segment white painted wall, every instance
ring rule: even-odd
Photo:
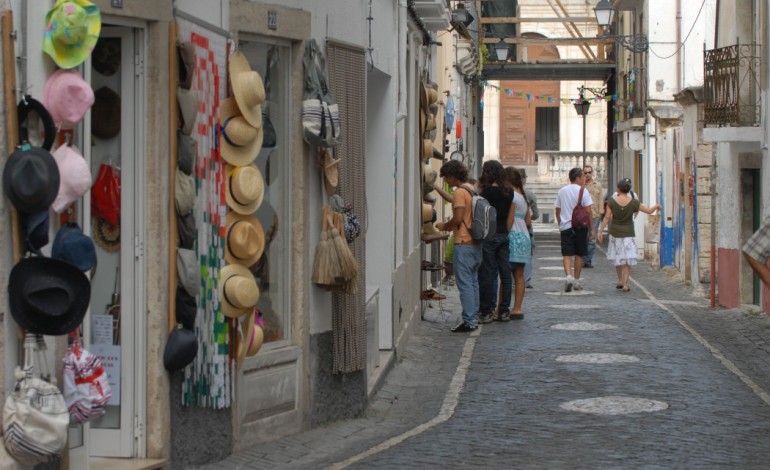
[[[225,30],[229,30],[229,0],[173,0],[174,8],[194,16],[206,22],[219,27]]]
[[[605,101],[592,102],[586,120],[586,152],[606,152],[607,146],[607,107]],[[560,103],[560,150],[572,151],[583,149],[583,118],[577,114],[574,105]],[[598,81],[562,81],[560,85],[561,99],[577,99],[579,95],[578,88],[582,85],[588,88],[602,88],[603,83]],[[595,97],[591,92],[586,92],[585,97],[591,100]]]
[[[648,0],[644,15],[648,22],[647,33],[651,51],[647,54],[648,68],[642,72],[641,78],[647,82],[648,100],[673,101],[673,95],[679,91],[679,79],[677,69],[677,56],[676,52],[679,47],[676,34],[678,25],[677,16],[677,2],[683,0]],[[638,81],[638,86],[643,86]]]

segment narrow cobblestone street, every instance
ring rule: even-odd
[[[363,416],[242,451],[206,469],[297,468],[768,468],[770,425],[770,320],[756,309],[710,310],[705,299],[690,295],[690,287],[676,282],[644,261],[635,267],[628,294],[615,289],[615,270],[598,250],[593,269],[583,271],[583,292],[563,293],[563,275],[557,233],[538,234],[534,289],[527,289],[524,305],[525,320],[484,325],[471,335],[450,333],[449,328],[460,314],[456,288],[441,287],[448,299],[428,305],[425,316]]]

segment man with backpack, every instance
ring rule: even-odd
[[[575,167],[570,170],[569,175],[570,184],[561,188],[554,203],[556,220],[559,225],[561,237],[561,248],[565,277],[564,292],[583,289],[580,279],[582,269],[583,259],[587,252],[589,238],[593,240],[593,218],[591,209],[592,201],[590,193],[584,188],[585,177],[582,169]],[[572,256],[575,256],[574,269],[574,278],[572,274]]]
[[[470,232],[470,228],[473,224],[472,202],[476,189],[468,184],[468,169],[462,162],[451,160],[443,165],[440,170],[440,175],[449,186],[456,188],[452,201],[452,218],[445,222],[436,223],[436,228],[443,231],[454,231],[453,267],[462,308],[462,317],[459,323],[450,330],[453,332],[472,332],[478,328],[478,320],[476,315],[479,310],[479,291],[478,274],[482,259],[482,245],[473,239]]]

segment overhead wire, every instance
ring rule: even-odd
[[[661,59],[668,59],[674,56],[679,53],[679,52],[686,43],[695,26],[697,23],[701,13],[705,5],[706,1],[707,0],[703,0],[703,1],[696,17],[688,33],[685,38],[679,46],[675,52],[668,56],[664,57],[657,54],[652,48],[648,46],[650,52],[657,57]]]

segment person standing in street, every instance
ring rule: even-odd
[[[536,195],[526,187],[527,179],[526,169],[522,168],[519,171],[521,177],[523,188],[523,192],[530,209],[531,220],[527,226],[527,229],[530,236],[531,246],[531,255],[529,261],[525,264],[524,271],[524,275],[526,284],[526,288],[533,289],[532,280],[532,275],[534,267],[534,253],[536,246],[534,236],[534,229],[531,221],[537,220],[539,217],[539,212]]]
[[[661,208],[659,204],[651,207],[641,204],[639,200],[631,196],[631,179],[625,178],[618,182],[616,194],[609,198],[607,203],[608,211],[598,232],[598,241],[602,244],[604,228],[609,224],[609,239],[607,257],[615,266],[618,279],[616,288],[627,292],[631,291],[628,285],[632,267],[637,264],[637,250],[634,225],[634,218],[637,212],[641,211],[650,214]]]
[[[767,264],[770,253],[770,215],[764,219],[762,224],[759,228],[742,247],[743,254],[752,269],[768,289],[770,287],[770,268]]]
[[[565,277],[564,292],[583,289],[580,279],[582,268],[583,258],[586,254],[589,239],[593,238],[593,224],[591,211],[589,208],[592,204],[591,196],[584,188],[584,177],[582,169],[575,167],[570,170],[569,175],[570,183],[559,190],[554,204],[556,220],[560,228],[561,248]],[[580,199],[581,206],[586,207],[589,220],[589,228],[572,228],[572,214]],[[574,255],[574,277],[572,270],[573,264],[572,259]]]
[[[593,239],[589,239],[587,253],[584,259],[583,268],[593,268],[593,256],[596,249],[596,232],[604,216],[604,189],[595,177],[593,167],[587,164],[583,169],[583,173],[585,176],[585,188],[589,193],[593,202],[591,208],[593,219],[593,223],[592,227],[593,233]]]
[[[480,305],[479,312],[479,323],[484,324],[493,322],[493,314],[498,300],[497,279],[499,275],[501,295],[498,308],[498,318],[508,320],[512,291],[512,278],[509,261],[508,233],[513,223],[514,213],[512,205],[513,193],[506,183],[506,172],[498,160],[488,160],[483,165],[479,184],[481,194],[498,213],[496,232],[493,238],[482,242],[483,259],[479,272]]]
[[[509,251],[509,265],[513,276],[514,286],[514,300],[509,317],[512,320],[520,320],[524,318],[522,307],[525,290],[524,266],[531,259],[531,243],[527,226],[531,224],[531,213],[523,191],[523,185],[520,172],[513,167],[506,167],[507,180],[513,191],[512,211],[516,214],[508,235]],[[500,321],[508,321],[501,317]]]
[[[456,188],[452,198],[452,218],[445,222],[436,223],[436,228],[443,231],[454,231],[453,268],[462,308],[462,317],[459,323],[451,328],[451,332],[470,332],[478,329],[478,320],[476,315],[479,310],[479,292],[478,273],[482,260],[482,246],[472,240],[468,227],[472,225],[472,194],[473,188],[468,183],[468,168],[461,162],[452,160],[445,163],[440,170],[440,175],[449,186]]]

